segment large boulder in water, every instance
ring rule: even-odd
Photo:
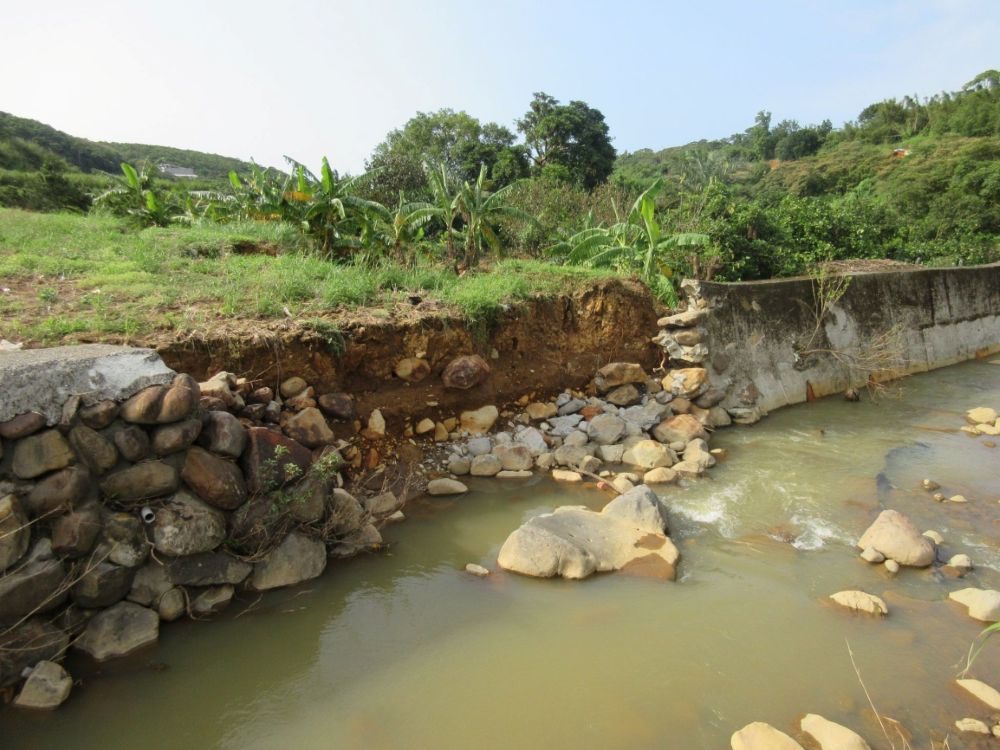
[[[327,561],[326,547],[323,542],[293,531],[274,549],[255,565],[249,587],[259,591],[294,585],[317,577],[324,571]]]
[[[731,740],[732,750],[803,750],[802,746],[786,734],[763,722],[753,722],[732,735]]]
[[[35,709],[54,709],[63,703],[68,697],[72,687],[72,679],[60,665],[52,661],[44,660],[39,662],[32,670],[13,704],[19,707]]]
[[[818,714],[807,714],[800,722],[801,729],[812,737],[819,745],[822,750],[872,750],[867,742],[859,735],[848,728],[828,720]]]
[[[932,564],[935,559],[935,548],[933,542],[922,534],[906,516],[896,510],[884,510],[863,535],[857,544],[860,549],[864,550],[870,547],[902,565],[917,567],[926,567]]]
[[[672,580],[675,576],[679,552],[666,536],[667,524],[665,508],[653,491],[645,485],[640,485],[610,502],[600,513],[574,506],[559,507],[552,513],[534,517],[512,533],[505,542],[498,556],[498,564],[505,569],[526,575],[540,577],[560,576],[572,579],[583,579],[594,573],[626,569]]]
[[[0,628],[0,688],[8,687],[16,684],[22,679],[22,673],[25,668],[34,666],[41,660],[58,659],[69,645],[69,637],[61,630],[49,622],[47,616],[30,618],[14,626]]]
[[[969,616],[975,619],[985,622],[1000,622],[1000,591],[989,589],[979,589],[970,587],[949,593],[949,598],[967,607]]]

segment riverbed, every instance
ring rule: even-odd
[[[982,627],[946,595],[966,586],[1000,589],[1000,449],[958,431],[967,408],[1000,405],[1000,364],[978,361],[908,378],[896,395],[852,404],[837,397],[782,410],[750,428],[722,429],[711,442],[729,453],[703,480],[661,491],[670,508],[671,534],[682,555],[676,583],[611,573],[580,582],[532,580],[496,570],[496,553],[509,532],[530,516],[567,503],[599,508],[610,496],[592,486],[559,485],[547,479],[472,482],[470,494],[454,499],[420,499],[406,506],[407,522],[384,528],[387,552],[330,565],[323,577],[297,589],[263,596],[243,594],[213,625],[191,622],[163,627],[157,648],[97,670],[73,657],[68,667],[81,682],[63,708],[44,716],[0,709],[3,748],[354,748],[724,748],[734,730],[756,719],[790,732],[804,712],[818,713],[858,730],[875,747],[887,747],[861,682],[882,715],[901,721],[919,749],[950,733],[950,748],[979,747],[953,730],[955,718],[989,716],[989,711],[953,685],[972,640]],[[882,508],[894,508],[943,535],[946,554],[968,553],[977,568],[963,579],[906,567],[895,577],[860,560],[853,544]],[[829,593],[858,588],[886,599],[891,613],[884,620],[848,612],[828,602]],[[983,651],[971,674],[1000,687],[1000,636]],[[968,504],[938,503],[919,484],[924,477],[937,481],[945,494],[967,496]],[[470,561],[496,571],[483,580],[462,571]]]

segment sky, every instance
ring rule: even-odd
[[[417,112],[449,108],[513,128],[537,90],[565,101],[580,99],[603,112],[618,151],[668,147],[704,138],[720,138],[747,128],[761,109],[806,124],[831,119],[836,127],[854,118],[866,105],[888,97],[956,90],[982,70],[1000,67],[1000,4],[997,0],[831,1],[595,2],[591,0],[423,0],[282,0],[171,0],[167,3],[53,0],[42,3],[0,0],[0,110],[38,120],[87,139],[176,146],[284,166],[284,154],[315,166],[325,154],[339,171],[358,173],[377,144]]]

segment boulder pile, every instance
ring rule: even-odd
[[[504,429],[488,434],[499,414],[494,406],[462,414],[463,434],[452,444],[444,466],[452,476],[523,478],[535,470],[547,471],[560,481],[581,481],[584,477],[598,475],[623,493],[639,483],[662,485],[700,476],[717,462],[707,443],[712,430],[732,423],[727,413],[716,405],[722,394],[709,388],[707,371],[699,367],[671,368],[663,378],[653,378],[637,363],[613,362],[599,369],[588,392],[566,391],[551,400],[533,400],[530,395],[521,398]],[[481,420],[472,417],[488,411]],[[626,464],[626,471],[616,470]]]
[[[161,621],[206,617],[225,609],[240,589],[259,591],[293,585],[322,574],[329,556],[346,556],[381,545],[378,525],[398,513],[402,500],[390,492],[355,497],[343,489],[344,442],[336,439],[331,425],[354,418],[351,399],[340,393],[318,395],[300,378],[286,378],[275,391],[222,371],[201,384],[187,374],[165,376],[163,362],[147,355],[129,358],[128,380],[118,371],[118,391],[108,391],[108,376],[118,365],[101,366],[100,358],[83,360],[92,378],[100,374],[100,388],[66,396],[61,408],[21,412],[0,421],[0,688],[15,687],[26,678],[19,703],[38,707],[56,705],[68,695],[71,681],[57,664],[70,646],[99,662],[124,656],[156,642]],[[14,361],[21,353],[1,355],[0,388],[44,378],[51,365],[34,352],[23,367]],[[58,383],[87,384],[87,374],[60,373]],[[32,376],[31,362],[41,362]]]

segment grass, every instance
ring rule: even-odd
[[[333,264],[310,253],[295,228],[279,224],[210,225],[182,228],[134,230],[118,219],[98,215],[44,214],[0,208],[0,290],[0,337],[16,341],[52,343],[64,340],[136,339],[155,332],[206,331],[226,320],[291,318],[311,322],[358,308],[390,308],[411,293],[443,303],[473,324],[492,320],[504,306],[538,294],[553,294],[584,286],[612,273],[556,266],[536,261],[502,259],[486,271],[456,277],[450,269],[425,259],[412,269],[386,262],[362,266]],[[235,253],[247,244],[278,251],[277,255]]]

